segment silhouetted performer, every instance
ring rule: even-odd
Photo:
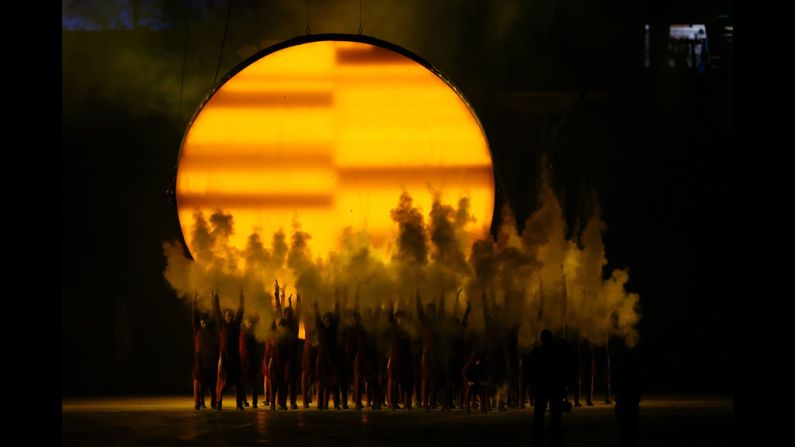
[[[390,324],[390,331],[391,343],[387,365],[387,402],[393,410],[398,409],[401,400],[405,409],[410,409],[412,396],[411,369],[411,339],[409,333],[404,329],[405,313],[401,311],[393,312],[390,304],[387,314]]]
[[[544,438],[544,415],[548,403],[550,410],[550,434],[552,447],[557,446],[561,444],[561,429],[562,403],[565,396],[565,388],[569,374],[566,356],[562,344],[553,341],[551,332],[545,328],[541,333],[541,344],[532,351],[530,360],[532,369],[531,378],[535,404],[534,409],[533,432],[534,446],[541,446]]]
[[[463,408],[465,400],[463,378],[461,373],[467,360],[467,353],[465,350],[465,340],[468,318],[471,308],[470,302],[468,300],[462,320],[458,316],[458,293],[452,312],[447,322],[447,332],[446,355],[447,359],[446,378],[447,385],[445,388],[445,393],[443,407],[447,409],[452,409],[457,399],[459,405]]]
[[[272,410],[277,408],[281,410],[287,410],[286,400],[289,386],[289,380],[287,375],[289,360],[289,347],[291,335],[285,318],[280,316],[274,322],[269,340],[270,348],[270,355],[268,364],[270,395],[271,397],[270,406]]]
[[[438,390],[446,379],[444,375],[444,360],[440,352],[439,321],[444,311],[442,307],[437,314],[436,303],[427,303],[427,311],[423,309],[419,292],[417,289],[416,298],[416,303],[418,319],[422,341],[421,374],[421,404],[428,412],[434,402]]]
[[[485,414],[488,410],[487,384],[489,374],[490,366],[484,356],[478,350],[474,350],[462,370],[462,376],[465,392],[464,403],[467,413],[470,412],[474,399],[478,399],[481,412]]]
[[[323,410],[328,408],[328,402],[329,394],[333,395],[335,408],[339,410],[339,391],[337,375],[337,365],[339,354],[337,350],[337,341],[339,321],[339,305],[335,302],[335,313],[327,312],[321,318],[318,304],[316,300],[314,304],[317,336],[318,334],[318,355],[316,365],[316,370],[318,389],[318,409]]]
[[[619,446],[624,447],[634,447],[638,445],[639,406],[641,395],[641,389],[640,372],[637,355],[634,349],[628,349],[618,363],[615,373],[615,393],[616,400],[615,413],[617,418],[619,435]]]
[[[508,360],[506,356],[507,336],[506,332],[498,319],[502,309],[498,308],[493,298],[489,300],[484,288],[481,299],[483,314],[485,324],[486,354],[486,358],[491,368],[489,375],[488,388],[487,392],[489,396],[494,395],[499,410],[505,410],[505,403],[504,399],[506,387],[508,380],[508,371],[507,373]]]
[[[264,377],[264,383],[266,399],[265,404],[270,406],[273,411],[276,407],[278,399],[277,394],[284,381],[282,377],[284,369],[283,364],[279,355],[278,348],[280,333],[286,332],[284,321],[281,315],[273,314],[275,315],[266,338],[265,352],[262,364],[262,373]]]
[[[337,377],[342,409],[348,410],[349,392],[354,380],[354,372],[356,355],[359,349],[361,326],[357,324],[356,312],[352,309],[348,309],[347,302],[347,292],[342,299],[342,317],[340,321],[339,336],[337,342],[337,348],[339,355],[337,366]],[[358,284],[357,286],[355,301],[358,303]]]
[[[523,352],[520,357],[520,408],[526,408],[527,402],[529,401],[531,406],[535,405],[532,400],[531,383],[531,352]]]
[[[364,310],[363,324],[365,329],[365,343],[356,363],[358,370],[353,371],[357,378],[353,382],[357,382],[359,377],[363,377],[367,399],[367,406],[375,410],[380,410],[383,403],[384,389],[388,372],[389,338],[389,325],[387,313],[392,311],[383,310],[377,306],[375,310],[368,308]],[[361,409],[361,388],[354,390],[354,400],[357,409]],[[358,390],[359,394],[355,394]]]
[[[305,324],[305,339],[302,352],[302,363],[301,384],[303,403],[303,408],[308,408],[312,400],[312,388],[317,379],[316,374],[316,368],[318,348],[319,345],[317,335],[317,331],[313,324]]]
[[[581,397],[583,394],[583,363],[582,359],[583,345],[584,341],[581,335],[578,332],[577,337],[577,345],[576,349],[577,363],[577,379],[573,389],[574,393],[574,407],[581,407]]]
[[[288,299],[288,306],[281,310],[281,303],[277,299],[277,312],[283,314],[284,331],[280,331],[277,345],[281,362],[281,365],[284,369],[282,375],[283,382],[280,388],[281,392],[279,405],[283,408],[287,407],[286,398],[289,393],[290,409],[298,409],[296,400],[299,384],[301,379],[300,368],[302,354],[299,343],[299,325],[301,310],[301,299],[300,294],[297,297],[295,312],[292,307],[291,295]],[[278,282],[277,284],[277,293],[278,295]]]
[[[209,313],[205,311],[200,314],[197,305],[197,296],[194,295],[192,303],[192,315],[194,342],[194,362],[193,369],[194,403],[194,409],[206,408],[204,404],[204,393],[209,389],[211,396],[211,407],[215,408],[217,404],[216,399],[216,386],[218,371],[219,343],[216,323],[210,319]]]
[[[340,334],[342,360],[340,364],[341,367],[339,372],[342,404],[343,409],[348,409],[348,392],[352,387],[354,400],[359,396],[360,386],[363,385],[363,377],[357,375],[357,366],[359,355],[363,352],[366,340],[366,335],[359,312],[359,290],[357,285],[354,301],[354,309],[346,310]],[[361,409],[361,402],[359,399],[358,404],[358,409]]]
[[[241,364],[239,348],[239,343],[242,317],[244,310],[244,297],[241,290],[239,305],[236,314],[227,309],[222,316],[220,308],[219,295],[215,293],[213,303],[216,316],[219,322],[220,348],[220,356],[218,366],[217,399],[217,409],[221,411],[223,394],[227,387],[234,386],[236,391],[236,399],[237,409],[243,410],[243,393]]]
[[[288,299],[287,307],[282,308],[282,302],[284,298],[284,289],[280,299],[278,282],[277,280],[275,288],[274,318],[268,338],[266,352],[266,357],[263,362],[263,371],[268,370],[268,388],[270,396],[270,406],[273,411],[277,406],[281,410],[287,409],[287,398],[289,393],[291,409],[297,409],[296,398],[297,390],[300,378],[300,361],[301,351],[298,338],[299,324],[295,314],[300,311],[300,296],[297,305],[297,312],[293,312],[291,295]]]
[[[504,321],[507,327],[504,328],[504,336],[501,341],[505,351],[506,366],[508,377],[508,383],[506,400],[508,406],[515,408],[519,408],[520,380],[519,336],[520,323],[516,317],[507,312]],[[505,311],[509,310],[506,307]]]
[[[252,407],[257,409],[258,403],[258,383],[260,368],[257,355],[257,341],[254,334],[254,329],[258,321],[258,317],[246,317],[243,322],[240,334],[239,348],[242,371],[242,380],[244,400],[244,406],[250,406],[245,396],[248,388],[252,388]]]

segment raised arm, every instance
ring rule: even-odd
[[[424,322],[426,317],[422,304],[418,286],[417,285],[416,294],[416,298],[415,298],[418,316],[418,318],[420,322]]]
[[[274,299],[275,315],[281,315],[282,313],[282,307],[280,297],[280,290],[278,282],[278,280],[275,281]]]
[[[239,297],[239,303],[236,316],[236,321],[241,323],[244,312],[244,302],[245,300],[243,290],[241,289]]]
[[[456,297],[453,303],[452,312],[451,310],[452,314],[453,317],[457,317],[459,315],[460,311],[460,306],[459,302],[460,294],[462,290],[463,289],[459,288],[456,294]]]
[[[280,306],[284,307],[284,305],[286,301],[285,297],[286,293],[286,286],[285,286],[281,288],[281,295],[280,302]]]
[[[467,301],[467,304],[462,321],[462,324],[465,328],[467,325],[467,323],[471,308],[471,304],[470,301]]]
[[[388,320],[391,326],[396,326],[397,322],[395,316],[394,307],[394,303],[391,299],[388,305],[387,314]]]
[[[315,300],[313,304],[314,311],[315,315],[315,323],[317,328],[320,329],[323,325],[320,315],[319,305],[317,300]]]
[[[225,321],[221,313],[220,304],[220,298],[216,290],[212,292],[213,312],[217,320],[219,325],[223,325]]]
[[[294,314],[295,316],[296,321],[301,321],[302,303],[301,295],[302,294],[298,293],[296,299],[296,305]]]

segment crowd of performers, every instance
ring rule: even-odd
[[[443,298],[423,305],[420,293],[416,293],[416,313],[395,309],[394,303],[374,308],[359,308],[358,294],[351,309],[337,301],[331,311],[322,312],[316,300],[310,313],[306,311],[299,294],[293,308],[292,295],[288,298],[276,282],[272,321],[267,324],[268,334],[263,348],[254,335],[255,326],[262,323],[245,312],[242,292],[237,310],[221,311],[218,292],[212,293],[212,311],[199,311],[196,296],[193,301],[194,358],[193,379],[195,409],[205,408],[205,393],[211,394],[211,408],[221,410],[224,392],[234,387],[237,410],[249,406],[247,390],[252,391],[251,407],[258,408],[259,389],[264,389],[264,404],[272,409],[298,409],[298,394],[305,409],[315,402],[318,410],[355,408],[430,409],[502,410],[549,402],[551,411],[573,391],[575,406],[592,405],[597,383],[605,384],[605,402],[610,403],[610,359],[605,346],[598,349],[583,339],[571,344],[563,338],[554,338],[547,329],[541,335],[542,344],[528,351],[519,347],[519,319],[509,315],[507,306],[499,306],[484,292],[481,296],[485,331],[468,330],[471,302],[461,311],[457,298],[452,309],[445,309]],[[305,338],[299,338],[299,322],[304,318]]]

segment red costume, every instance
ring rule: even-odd
[[[244,296],[241,292],[239,306],[235,316],[230,321],[226,321],[221,313],[219,300],[219,296],[215,294],[213,303],[216,316],[219,325],[220,347],[220,357],[218,365],[217,400],[217,408],[222,409],[223,393],[228,386],[235,386],[236,392],[236,403],[238,409],[243,409],[242,367],[240,357],[239,345]]]
[[[219,344],[216,325],[206,316],[202,319],[197,308],[196,297],[194,297],[192,304],[192,314],[194,345],[194,360],[193,369],[194,391],[195,408],[204,407],[204,394],[208,389],[211,394],[211,406],[216,407],[216,391],[217,369],[219,354]]]

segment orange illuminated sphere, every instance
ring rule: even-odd
[[[461,196],[468,196],[475,219],[467,229],[478,236],[485,234],[491,225],[494,203],[494,181],[489,145],[475,113],[461,95],[426,63],[402,49],[370,38],[337,36],[298,39],[265,51],[239,66],[205,102],[194,117],[183,140],[179,161],[176,188],[179,221],[190,251],[194,211],[201,210],[206,216],[219,209],[234,215],[235,232],[229,242],[242,249],[249,234],[257,230],[267,242],[272,233],[282,228],[289,236],[294,220],[312,235],[311,246],[315,257],[337,248],[344,227],[368,231],[377,246],[393,241],[398,228],[389,215],[403,190],[408,191],[426,216],[432,204],[432,190],[441,191],[444,202],[455,206]]]

